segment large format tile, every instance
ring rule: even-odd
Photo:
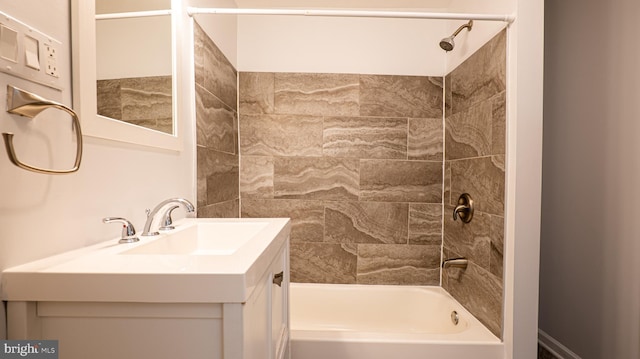
[[[359,162],[355,159],[299,157],[292,158],[276,157],[274,163],[274,194],[276,198],[303,199],[344,200],[357,200],[359,193]]]
[[[233,200],[239,198],[239,175],[238,156],[201,147],[197,148],[198,205],[206,205]]]
[[[326,226],[325,233],[325,242],[344,243],[407,243],[408,225],[408,205],[404,203],[392,203],[341,201],[326,202],[325,217]]]
[[[129,78],[121,79],[120,83],[122,112],[122,119],[128,122],[146,120],[152,120],[155,124],[155,120],[172,118],[172,83],[171,76],[158,76],[156,77]]]
[[[438,203],[442,201],[442,164],[438,162],[416,161],[374,160],[361,160],[360,167],[360,199],[370,201],[403,202],[415,202]]]
[[[317,201],[270,199],[244,199],[243,197],[241,208],[242,217],[249,218],[275,218],[286,217],[291,219],[291,243],[308,242],[322,242],[324,229],[324,207],[321,201]]]
[[[409,208],[409,244],[433,244],[440,245],[442,242],[442,204],[436,204],[410,203]]]
[[[97,114],[110,118],[122,120],[122,109],[121,98],[120,79],[111,79],[107,80],[97,80]]]
[[[408,146],[408,158],[414,160],[421,160],[442,161],[443,151],[442,118],[409,118]]]
[[[439,285],[440,245],[420,245],[416,246],[408,245],[373,244],[358,244],[357,280],[359,284],[383,284],[406,285]]]
[[[491,247],[491,223],[490,216],[484,213],[479,212],[475,212],[471,222],[465,223],[460,220],[454,221],[452,217],[453,210],[453,206],[445,206],[444,227],[444,246],[454,252],[459,256],[464,257],[489,271],[490,267]]]
[[[207,205],[206,206],[198,207],[197,214],[198,218],[239,218],[240,214],[239,207],[239,199],[235,199],[229,201]]]
[[[236,125],[237,121],[235,112],[216,97],[199,85],[196,85],[196,137],[197,145],[203,146],[208,148],[230,153],[237,153],[237,130]]]
[[[493,107],[491,102],[486,101],[472,106],[466,110],[455,114],[446,119],[446,139],[445,137],[446,149],[445,151],[447,160],[485,156],[490,155],[492,148],[492,121]]]
[[[239,111],[243,114],[270,114],[274,112],[275,108],[274,95],[275,87],[275,73],[244,72],[239,72]]]
[[[492,150],[491,154],[495,155],[500,154],[506,154],[506,91],[494,96],[491,100],[493,113],[492,114]]]
[[[506,30],[503,30],[491,40],[459,66],[451,73],[451,101],[452,113],[456,113],[464,110],[475,104],[488,99],[499,93],[503,92],[506,88]]]
[[[486,270],[478,266],[474,263],[470,262],[465,270],[461,270],[453,268],[453,270],[445,270],[443,273],[443,287],[480,321],[495,335],[500,338],[502,337],[502,298],[503,288],[502,281],[497,278]]]
[[[493,215],[491,217],[491,243],[490,266],[490,272],[501,280],[503,279],[504,267],[503,261],[504,255],[504,217]]]
[[[380,75],[360,75],[360,115],[365,116],[405,117],[420,118],[435,118],[442,117],[442,89],[441,85],[424,76],[402,76]]]
[[[244,155],[239,159],[241,160],[240,169],[240,193],[243,198],[274,198],[274,183],[273,185],[274,171],[273,158],[269,156],[250,156]]]
[[[345,157],[391,159],[405,159],[407,155],[407,118],[397,118],[338,117],[329,117],[324,119],[324,135],[323,152],[324,156]]]
[[[295,115],[241,115],[240,122],[240,131],[242,135],[240,142],[242,153],[248,155],[298,156],[321,156],[323,143],[323,117]]]
[[[291,282],[318,283],[356,284],[356,245],[342,244],[312,243],[291,243],[290,248],[290,260]]]
[[[451,161],[451,202],[456,203],[459,196],[463,193],[469,193],[474,200],[476,210],[493,214],[504,215],[505,168],[504,167],[504,155],[493,156],[461,160]]]
[[[340,74],[314,74],[292,73],[275,73],[275,111],[279,114],[301,114],[319,116],[359,116],[359,88],[358,75]]]
[[[202,31],[196,33],[196,82],[220,99],[226,105],[237,111],[237,71],[222,52],[208,36]],[[202,61],[201,65],[198,61]]]

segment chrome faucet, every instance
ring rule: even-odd
[[[143,231],[140,236],[152,236],[160,234],[158,231],[151,231],[151,227],[155,217],[160,211],[165,210],[162,217],[166,219],[167,216],[170,216],[170,212],[174,210],[175,204],[181,205],[185,208],[186,212],[191,213],[195,212],[195,208],[191,202],[185,199],[181,198],[171,198],[163,201],[159,204],[151,211],[147,210],[147,219],[145,223]],[[167,207],[171,207],[168,210]]]

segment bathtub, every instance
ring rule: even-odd
[[[415,359],[469,358],[480,359],[498,359],[504,357],[502,342],[488,330],[441,287],[339,285],[290,283],[291,359]],[[453,324],[452,311],[457,312],[458,324]]]

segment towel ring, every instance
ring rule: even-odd
[[[81,161],[83,149],[82,134],[79,119],[76,113],[67,106],[47,100],[35,94],[22,90],[11,85],[7,85],[7,112],[20,115],[31,119],[35,117],[43,111],[49,108],[53,108],[61,110],[71,115],[76,136],[77,144],[76,157],[74,167],[68,170],[57,170],[34,167],[21,162],[16,155],[13,144],[13,133],[2,133],[7,153],[11,162],[18,167],[30,171],[43,174],[66,174],[78,171]]]

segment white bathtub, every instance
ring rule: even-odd
[[[291,283],[290,292],[291,348],[292,359],[415,359],[469,358],[480,359],[503,359],[503,344],[444,290],[439,287],[341,285]],[[454,310],[458,313],[459,321],[457,325],[452,324],[451,314]]]

